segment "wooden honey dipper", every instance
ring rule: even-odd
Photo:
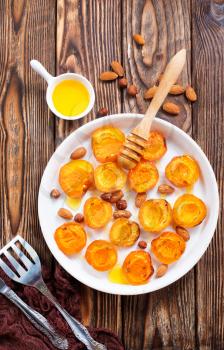
[[[170,90],[173,84],[175,84],[184,66],[186,59],[186,50],[182,49],[175,55],[172,58],[168,64],[163,75],[157,90],[143,118],[139,124],[132,130],[130,135],[127,136],[125,141],[124,146],[118,158],[118,162],[120,166],[126,169],[130,169],[134,167],[140,161],[143,149],[146,147],[146,143],[148,139],[151,126],[153,120],[164,101]]]

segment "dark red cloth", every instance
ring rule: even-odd
[[[0,294],[0,350],[51,350],[56,349],[45,336],[35,328],[20,310],[6,298]],[[0,275],[11,288],[29,305],[42,314],[53,324],[58,331],[65,335],[69,342],[69,349],[74,350],[83,350],[87,348],[76,339],[70,331],[69,327],[52,304],[39,292],[35,289],[30,287],[25,287],[14,282],[7,278],[0,268]],[[53,272],[46,268],[43,268],[43,274],[44,280],[49,288],[60,303],[71,315],[81,321],[80,308],[80,296],[77,281],[70,276],[57,264]],[[108,350],[124,350],[124,348],[116,335],[109,330],[97,328],[88,328],[94,339],[106,345]]]

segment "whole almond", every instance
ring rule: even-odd
[[[135,85],[131,84],[133,85],[130,85],[127,89],[127,93],[131,96],[133,97],[137,95],[138,91]]]
[[[159,278],[163,276],[167,273],[168,267],[169,266],[165,264],[161,264],[158,268],[156,273],[156,277]]]
[[[51,193],[50,191],[50,196],[55,199],[59,198],[61,194],[59,190],[55,189],[52,189]]]
[[[124,195],[123,191],[120,190],[112,193],[111,201],[109,202],[114,203],[115,203],[119,201]]]
[[[141,46],[145,44],[145,41],[143,37],[141,36],[143,35],[138,34],[134,34],[133,37],[134,41],[139,45],[141,45]]]
[[[101,194],[100,198],[101,196],[101,200],[102,198],[104,201],[111,202],[112,195],[111,191],[110,193],[105,193]]]
[[[57,214],[61,217],[68,220],[72,219],[73,215],[70,211],[64,208],[61,208],[59,209]]]
[[[118,84],[121,89],[122,87],[122,89],[127,87],[128,83],[127,79],[126,78],[122,78],[118,80]]]
[[[110,71],[104,71],[106,72],[102,72],[100,75],[100,80],[103,81],[112,81],[116,79],[117,79],[118,75],[117,73]]]
[[[144,193],[137,193],[135,200],[135,206],[138,208],[142,207],[141,206],[145,201],[147,197],[147,196],[146,192],[142,192]]]
[[[176,229],[176,233],[182,237],[185,241],[188,241],[190,239],[190,235],[188,231],[184,228],[179,226],[177,226]]]
[[[197,99],[197,95],[195,91],[191,86],[187,86],[186,89],[185,94],[188,100],[192,102],[195,102]]]
[[[158,188],[158,192],[162,194],[172,194],[175,190],[172,186],[165,184],[161,184]]]
[[[172,115],[176,115],[179,114],[180,110],[180,107],[174,103],[170,102],[165,102],[162,107],[164,111]]]
[[[144,99],[152,99],[154,96],[158,88],[157,86],[154,86],[145,91],[144,95]]]
[[[183,94],[185,90],[183,86],[178,84],[174,84],[171,88],[169,92],[169,94],[174,95],[178,95]]]
[[[118,210],[114,211],[113,215],[114,219],[121,218],[130,218],[132,214],[131,215],[130,211],[124,210]]]
[[[70,158],[70,159],[74,160],[79,159],[85,156],[87,151],[86,150],[84,147],[80,147],[78,148],[71,153]]]
[[[124,70],[121,64],[117,61],[112,61],[111,63],[111,67],[114,72],[120,77],[123,77],[124,75]]]
[[[104,116],[106,116],[108,113],[108,109],[104,107],[102,108],[99,110],[98,109],[97,116],[101,117]]]

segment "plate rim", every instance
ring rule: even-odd
[[[143,114],[129,113],[119,113],[117,114],[113,114],[99,119],[95,119],[88,122],[75,130],[63,140],[59,146],[57,147],[47,163],[41,178],[38,195],[38,216],[42,234],[47,245],[51,253],[59,264],[74,278],[87,286],[99,291],[116,295],[138,295],[153,292],[169,286],[187,274],[200,260],[206,251],[214,235],[216,229],[220,208],[218,186],[216,178],[212,167],[206,155],[199,145],[184,131],[175,125],[165,120],[158,118],[155,119],[164,126],[169,125],[174,132],[176,131],[184,137],[188,139],[188,141],[194,145],[198,152],[205,162],[210,174],[209,174],[212,181],[212,188],[214,188],[214,194],[215,198],[213,212],[214,214],[211,218],[210,227],[210,234],[206,236],[202,246],[201,245],[200,253],[193,258],[190,264],[183,268],[179,274],[177,272],[176,276],[172,277],[169,283],[161,280],[161,284],[159,288],[155,287],[147,290],[150,282],[141,286],[134,291],[132,290],[124,292],[124,291],[117,292],[107,287],[109,286],[97,286],[93,283],[88,281],[84,278],[78,278],[74,276],[68,267],[64,265],[56,251],[52,252],[50,247],[50,243],[47,238],[47,234],[44,233],[43,226],[41,222],[40,206],[41,196],[41,186],[49,164],[52,160],[56,152],[60,152],[60,148],[64,147],[64,142],[69,142],[77,131],[81,132],[88,128],[90,124],[98,123],[102,122],[104,124],[108,121],[113,121],[113,119],[120,119],[124,117],[133,117],[140,119],[144,116]]]

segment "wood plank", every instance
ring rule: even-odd
[[[122,2],[118,0],[98,1],[58,0],[57,13],[57,72],[60,73],[67,71],[68,56],[72,63],[70,70],[84,75],[92,82],[96,95],[95,110],[82,120],[70,122],[59,120],[56,124],[56,142],[58,144],[73,130],[90,120],[96,118],[96,111],[103,107],[107,107],[110,113],[117,113],[121,111],[121,95],[116,82],[110,83],[104,83],[100,82],[98,77],[102,71],[108,70],[111,60],[121,60],[121,11],[119,11]],[[121,320],[120,297],[113,296],[96,292],[80,284],[83,308],[82,313],[83,319],[85,323],[100,327],[106,327],[118,333],[121,331]]]
[[[194,62],[192,78],[195,87],[198,92],[198,101],[193,108],[193,136],[205,152],[214,168],[219,186],[221,204],[223,203],[224,195],[223,186],[224,170],[224,150],[223,137],[224,133],[223,110],[223,105],[224,89],[223,85],[224,77],[224,1],[197,1],[193,0],[192,7],[192,22],[193,26],[192,39],[192,58]],[[197,340],[198,348],[203,349],[223,349],[224,343],[224,326],[223,315],[224,311],[223,298],[223,266],[224,253],[223,234],[224,220],[220,213],[217,230],[210,246],[205,254],[197,266],[196,281],[197,331]]]
[[[125,0],[122,9],[123,26],[123,58],[129,82],[133,82],[139,89],[137,100],[124,97],[124,111],[144,112],[149,104],[143,100],[143,92],[148,87],[154,85],[159,75],[164,69],[169,59],[179,50],[184,47],[187,49],[187,65],[180,78],[180,82],[184,84],[191,83],[191,41],[190,37],[191,23],[191,14],[190,1],[179,0],[169,1],[145,1]],[[195,317],[194,272],[193,270],[178,282],[163,290],[143,296],[122,297],[122,314],[126,316],[123,325],[123,341],[126,349],[191,349],[195,349]],[[172,117],[160,112],[158,116],[177,125],[186,131],[191,133],[191,107],[183,96],[177,98],[169,97],[169,100],[178,100],[182,110],[178,117]],[[131,38],[136,33],[141,33],[147,42],[143,48],[138,48]]]
[[[54,148],[53,120],[49,113],[45,100],[45,82],[30,70],[29,61],[34,57],[41,60],[46,67],[54,70],[54,40],[55,12],[54,1],[33,0],[28,2],[23,1],[17,2],[1,1],[0,23],[1,27],[0,34],[1,47],[5,47],[1,52],[1,90],[0,103],[1,107],[0,134],[0,144],[1,150],[0,171],[1,219],[1,232],[5,232],[1,238],[1,244],[5,244],[11,237],[18,233],[22,234],[37,250],[43,259],[49,260],[49,254],[40,231],[37,212],[37,200],[39,183],[46,163]]]

